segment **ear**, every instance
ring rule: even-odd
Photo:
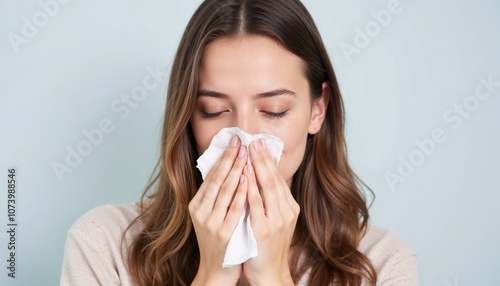
[[[312,135],[318,133],[320,130],[325,117],[327,106],[328,108],[328,103],[330,95],[330,88],[327,82],[323,82],[322,87],[322,94],[320,98],[313,101],[311,117],[309,125],[308,133]]]

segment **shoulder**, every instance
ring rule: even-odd
[[[136,203],[116,205],[105,205],[94,208],[83,215],[72,225],[67,234],[60,285],[132,285],[132,279],[127,270],[126,250],[135,235],[143,229],[140,221],[134,224],[125,232],[129,226],[139,215],[140,210]]]
[[[104,232],[109,233],[118,233],[122,234],[134,219],[138,217],[139,213],[139,208],[137,203],[130,203],[126,204],[121,204],[113,205],[109,204],[96,207],[92,209],[83,215],[71,226],[70,231],[81,231],[88,234],[94,233],[95,234]]]
[[[370,259],[378,275],[378,279],[379,285],[418,285],[418,264],[417,255],[405,241],[400,238],[391,230],[371,225],[369,225],[365,234],[361,240],[358,249]]]
[[[388,229],[372,225],[368,225],[366,232],[360,242],[359,250],[363,252],[367,255],[374,255],[378,257],[380,254],[384,253],[388,255],[391,255],[403,252],[411,252],[411,247],[407,244],[392,231]]]

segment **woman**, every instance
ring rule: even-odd
[[[98,207],[78,220],[69,231],[61,283],[70,285],[91,284],[116,285],[304,285],[418,285],[417,262],[415,254],[389,231],[368,225],[368,208],[361,189],[362,183],[349,167],[344,140],[344,116],[341,96],[332,66],[315,24],[304,6],[297,0],[204,0],[188,24],[180,44],[171,71],[163,129],[161,155],[152,183],[147,188],[140,204]],[[195,161],[208,147],[213,136],[226,127],[237,127],[250,134],[269,133],[284,141],[283,153],[278,167],[273,162],[262,139],[244,147],[237,135],[203,182]],[[228,242],[247,202],[260,255],[239,265],[223,268],[221,264]]]

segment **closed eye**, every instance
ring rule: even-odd
[[[223,113],[227,111],[214,112],[216,113],[210,113],[202,111],[201,114],[202,118],[214,118],[221,115]]]
[[[279,112],[275,113],[277,112],[261,111],[261,112],[271,117],[278,118],[282,118],[287,115],[287,114],[289,110],[286,110],[282,112]]]

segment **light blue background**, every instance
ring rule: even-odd
[[[500,285],[499,267],[500,247],[500,188],[499,184],[500,156],[500,86],[488,99],[480,101],[475,111],[455,130],[453,124],[442,118],[445,112],[474,94],[480,76],[500,82],[500,20],[500,2],[492,0],[472,1],[401,0],[399,13],[393,14],[390,22],[371,38],[369,44],[349,59],[342,52],[341,45],[353,44],[358,28],[362,30],[375,18],[371,13],[386,9],[389,1],[304,1],[315,19],[332,58],[345,100],[348,122],[347,136],[351,163],[355,170],[375,192],[377,197],[371,211],[373,224],[390,228],[411,245],[419,256],[422,285]],[[59,8],[26,44],[21,44],[17,53],[9,41],[9,32],[21,35],[24,17],[30,21],[43,11],[38,1],[0,1],[0,172],[2,188],[0,199],[0,261],[7,259],[5,226],[7,222],[6,184],[7,168],[15,165],[18,171],[18,279],[8,279],[4,261],[0,263],[0,285],[58,285],[66,232],[76,219],[91,208],[102,204],[129,202],[139,198],[158,157],[158,144],[165,100],[166,80],[151,91],[123,118],[111,106],[140,85],[149,68],[167,70],[163,77],[167,78],[178,42],[187,22],[200,1],[70,1]],[[115,126],[81,163],[59,180],[52,168],[53,162],[64,163],[68,147],[75,149],[85,138],[82,132],[96,128],[105,117]],[[425,140],[438,127],[447,136],[403,182],[391,189],[384,176],[387,171],[397,174],[401,156],[407,158],[419,149],[414,140]]]

